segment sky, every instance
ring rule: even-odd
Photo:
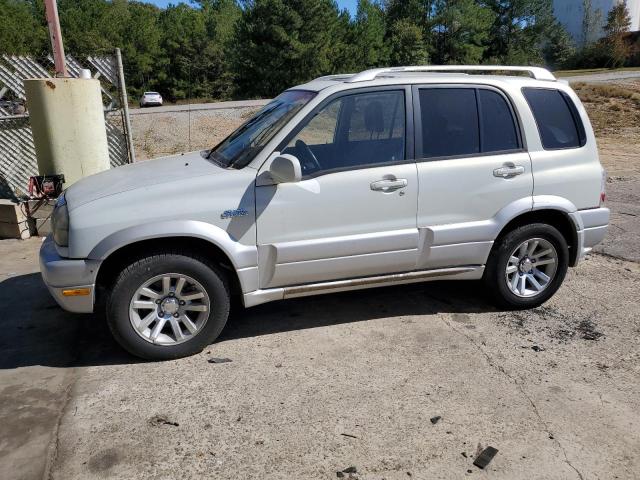
[[[352,16],[355,15],[357,4],[357,0],[337,0],[338,5],[341,9],[345,8],[349,10]],[[176,4],[181,2],[188,3],[188,0],[142,0],[148,3],[152,3],[161,7],[166,7],[169,3]]]

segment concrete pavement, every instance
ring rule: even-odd
[[[640,78],[640,71],[614,71],[610,72],[575,76],[559,77],[572,83],[577,83],[581,82],[588,83],[604,83],[623,80],[630,80]]]

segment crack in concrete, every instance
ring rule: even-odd
[[[507,377],[512,383],[516,385],[521,394],[527,399],[535,415],[543,426],[549,436],[561,451],[563,455],[566,464],[575,471],[580,480],[584,480],[582,473],[572,463],[569,459],[564,447],[558,439],[554,436],[549,427],[548,423],[544,420],[531,396],[527,394],[522,384],[512,375],[505,370],[501,365],[497,365],[492,357],[471,337],[463,331],[456,328],[448,321],[444,318],[441,320],[452,330],[459,335],[463,336],[468,341],[484,356],[490,366]]]
[[[57,459],[59,447],[59,437],[60,427],[70,401],[72,397],[72,390],[76,380],[75,368],[71,367],[68,376],[70,377],[67,381],[63,393],[61,406],[58,413],[51,441],[47,450],[47,455],[43,477],[43,480],[53,480],[53,468],[55,465]]]
[[[598,250],[599,251],[593,251],[588,254],[591,255],[597,255],[615,260],[638,264],[640,261],[633,259],[628,258],[619,256],[613,254]]]

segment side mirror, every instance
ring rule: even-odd
[[[277,183],[292,183],[301,181],[302,177],[302,171],[300,161],[295,156],[288,154],[282,154],[274,159],[270,164],[269,171],[273,179]]]

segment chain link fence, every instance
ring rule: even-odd
[[[23,83],[25,79],[36,78],[49,78],[53,76],[53,61],[52,57],[37,58],[26,56],[2,55],[0,59],[0,199],[20,200],[26,198],[29,177],[39,174]],[[116,57],[115,53],[113,56],[88,56],[80,60],[68,55],[66,59],[69,75],[75,78],[79,77],[82,69],[89,69],[101,85],[110,160],[112,167],[119,166],[130,162],[133,157],[128,147],[126,123],[120,99],[124,85],[120,85]]]

